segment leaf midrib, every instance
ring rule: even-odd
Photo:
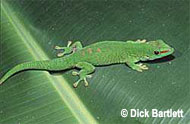
[[[47,73],[43,73],[52,84],[60,96],[62,100],[68,107],[73,114],[79,122],[80,123],[94,123],[92,124],[98,123],[90,113],[85,106],[73,89],[69,84],[62,76],[56,77],[49,77],[51,76]],[[50,59],[48,56],[38,44],[36,40],[31,34],[24,26],[18,18],[13,14],[11,13],[13,12],[9,6],[5,1],[2,1],[1,4],[1,12],[5,14],[6,17],[9,21],[13,27],[17,34],[28,50],[32,55],[35,61],[36,60],[45,60]]]

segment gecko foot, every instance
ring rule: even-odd
[[[61,57],[67,54],[72,52],[72,49],[69,47],[64,47],[63,50],[64,48],[64,52],[61,52],[57,54],[57,57]]]
[[[141,69],[146,70],[148,70],[148,67],[145,65],[141,63],[139,65]]]
[[[72,52],[73,48],[71,47],[70,47],[72,43],[72,41],[68,41],[67,47],[54,46],[56,47],[53,49],[60,50],[64,50],[64,52],[61,52],[57,54],[57,57],[61,57],[65,55],[66,54],[68,54]]]
[[[88,82],[86,78],[80,78],[77,82],[73,83],[73,87],[76,88],[77,88],[78,84],[79,86],[80,81],[84,80],[82,81],[84,81],[84,86],[87,87],[89,83]]]
[[[135,42],[144,43],[146,42],[146,39],[141,40],[139,39]]]
[[[137,65],[137,68],[134,69],[140,72],[142,72],[144,70],[148,70],[148,67],[145,65],[141,63],[135,65]]]
[[[87,76],[82,77],[76,82],[73,84],[73,86],[75,89],[78,85],[80,81],[84,81],[84,86],[87,87],[89,83],[88,84],[87,78],[91,78],[93,76],[91,75],[85,75]],[[72,75],[76,76],[80,76],[80,73],[79,73],[75,71],[74,72],[73,70]]]
[[[141,63],[137,64],[133,63],[128,63],[129,66],[134,70],[139,71],[137,72],[142,72],[143,70],[147,70],[149,68],[147,66]]]

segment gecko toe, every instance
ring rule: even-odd
[[[84,84],[85,82],[84,86],[87,87],[88,85],[88,83],[86,79],[84,79]]]
[[[59,50],[63,49],[63,48],[59,46],[55,46],[54,49]]]
[[[73,87],[76,88],[77,88],[79,82],[75,82],[74,84],[73,82]]]
[[[71,47],[70,46],[72,43],[72,41],[68,41],[67,47]]]
[[[92,78],[92,75],[86,75],[87,78]]]
[[[148,67],[146,65],[142,65],[141,68],[144,70],[148,70]]]
[[[137,69],[138,72],[142,72],[142,69]]]
[[[140,42],[144,43],[148,40],[144,39]]]
[[[79,73],[75,71],[74,72],[73,70],[72,75],[75,76],[79,75]]]
[[[149,68],[147,66],[141,63],[139,63],[138,66],[142,73],[142,70],[147,70]]]
[[[59,53],[58,52],[57,57],[61,57],[64,56],[64,53]]]

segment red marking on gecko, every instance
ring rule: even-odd
[[[101,52],[101,49],[99,48],[97,48],[97,52]]]
[[[75,46],[73,49],[73,53],[74,53],[78,50],[77,49]]]
[[[161,53],[166,53],[170,51],[168,50],[164,50],[164,51],[159,52]]]
[[[90,48],[88,48],[88,53],[92,54],[90,53],[92,53],[92,49]]]
[[[85,51],[82,51],[82,56],[85,56]]]

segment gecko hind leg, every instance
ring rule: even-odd
[[[74,83],[73,86],[75,88],[78,86],[79,82],[84,81],[86,87],[87,85],[88,87],[88,82],[86,78],[90,78],[91,76],[92,75],[88,75],[93,72],[94,72],[95,68],[92,64],[85,62],[80,62],[76,64],[76,67],[82,69],[78,72],[72,72],[73,75],[78,75],[79,76],[79,80]]]
[[[65,47],[55,46],[55,49],[58,50],[64,50],[64,52],[61,52],[56,55],[59,57],[61,57],[67,54],[70,54],[75,52],[80,49],[82,49],[82,45],[80,41],[78,41],[72,44],[72,41],[68,41],[67,47]]]

